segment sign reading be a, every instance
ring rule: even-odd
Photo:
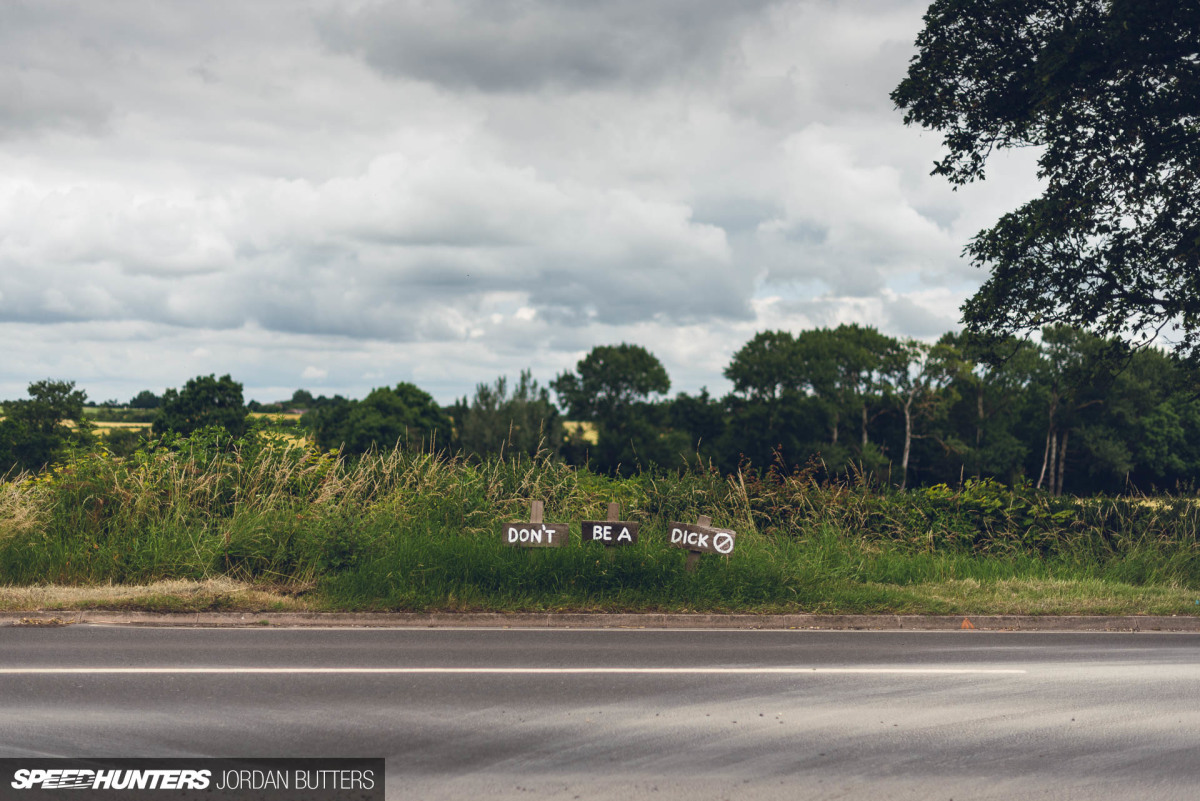
[[[594,541],[610,546],[618,546],[631,545],[637,542],[638,536],[639,524],[634,522],[615,522],[581,521],[582,538],[585,542]]]
[[[583,542],[599,542],[609,547],[614,547],[632,545],[637,542],[639,526],[637,522],[619,521],[620,506],[616,503],[610,503],[608,507],[608,519],[604,521],[581,521],[581,530]]]

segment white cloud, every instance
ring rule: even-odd
[[[756,329],[865,322],[897,334],[931,336],[954,324],[957,305],[982,279],[958,257],[968,237],[1036,188],[1027,154],[1018,155],[986,183],[956,193],[928,175],[938,139],[903,127],[886,94],[901,79],[925,0],[785,0],[746,3],[614,0],[584,4],[463,0],[441,3],[237,2],[100,4],[76,2],[14,5],[0,11],[0,345],[0,397],[21,395],[28,381],[49,375],[75,379],[97,398],[177,385],[197,374],[230,372],[262,401],[288,396],[299,379],[348,396],[401,380],[415,380],[443,400],[469,393],[475,383],[530,367],[546,381],[596,344],[636,340],[663,358],[678,389],[722,388],[721,368]]]

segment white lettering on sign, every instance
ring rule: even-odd
[[[672,546],[694,551],[728,556],[734,552],[736,533],[727,529],[713,528],[705,525],[674,522],[670,524],[670,542]]]
[[[671,535],[671,542],[674,544],[699,548],[705,548],[710,547],[709,542],[709,534],[692,531],[685,529],[673,528]],[[732,544],[729,549],[732,550]]]
[[[630,530],[627,526],[621,526],[619,531],[614,532],[615,525],[603,525],[592,528],[592,539],[604,542],[634,542],[633,536]]]
[[[507,540],[509,544],[550,544],[554,544],[554,536],[556,532],[551,528],[541,525],[537,527],[525,527],[509,526],[507,530]]]
[[[602,543],[607,547],[630,545],[637,542],[639,526],[636,522],[622,521],[581,521],[581,529],[584,540]]]

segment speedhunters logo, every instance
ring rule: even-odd
[[[110,770],[60,769],[39,770],[20,769],[15,772],[11,785],[13,789],[108,789],[125,790],[164,789],[168,790],[185,789],[205,790],[210,786],[211,770]]]
[[[48,801],[61,797],[81,801],[92,798],[111,800],[133,792],[140,799],[206,799],[210,801],[251,801],[333,801],[343,799],[357,801],[384,801],[384,759],[310,759],[0,759],[0,798]]]

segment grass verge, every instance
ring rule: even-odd
[[[262,434],[235,444],[211,432],[123,458],[86,453],[40,477],[19,477],[0,485],[0,610],[293,611],[522,611],[967,614],[1200,614],[1200,509],[1188,498],[1161,498],[1150,504],[1128,499],[1056,499],[1030,489],[983,482],[898,493],[862,482],[819,484],[807,471],[745,471],[727,478],[702,465],[615,480],[543,459],[494,460],[483,464],[396,449],[351,462]],[[706,556],[693,574],[684,569],[686,553],[666,545],[669,522],[695,520],[701,513],[740,535],[730,558]],[[501,543],[501,523],[525,519],[532,498],[546,502],[546,521],[571,523],[572,545],[562,549],[522,550]],[[579,519],[602,519],[609,501],[621,502],[624,518],[642,523],[639,544],[612,551],[579,541]]]

